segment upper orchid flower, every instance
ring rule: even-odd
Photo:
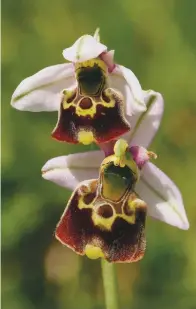
[[[132,71],[121,65],[115,64],[113,60],[114,51],[108,51],[107,46],[100,44],[98,30],[94,36],[89,35],[85,35],[81,37],[70,47],[63,51],[64,58],[71,62],[48,67],[29,77],[22,81],[16,89],[12,97],[11,105],[17,109],[36,112],[45,111],[58,111],[59,113],[57,124],[51,135],[56,139],[72,143],[77,143],[90,144],[91,142],[104,143],[113,140],[126,133],[130,130],[134,130],[134,119],[130,122],[128,118],[134,114],[137,116],[148,109],[146,105],[147,101],[148,93],[143,91],[138,80]]]

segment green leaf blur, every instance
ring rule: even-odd
[[[47,160],[53,157],[70,153],[89,150],[96,147],[72,146],[56,142],[49,137],[56,122],[57,113],[38,113],[20,112],[11,108],[10,101],[11,95],[21,80],[47,66],[64,62],[61,51],[70,45],[80,36],[86,33],[93,33],[98,26],[101,28],[101,40],[110,48],[116,50],[115,57],[116,61],[132,69],[139,79],[144,89],[154,89],[164,94],[165,104],[165,112],[161,127],[150,149],[159,154],[156,164],[174,180],[182,192],[191,227],[189,231],[182,231],[157,221],[148,218],[146,231],[147,235],[147,249],[145,257],[140,263],[117,265],[121,304],[121,308],[182,309],[194,309],[196,302],[196,251],[195,238],[196,232],[195,181],[196,167],[195,162],[196,152],[196,58],[195,19],[196,1],[170,0],[121,0],[96,1],[62,0],[51,1],[41,0],[28,1],[20,0],[16,1],[4,0],[2,4],[2,28],[3,32],[2,67],[2,224],[2,275],[3,279],[2,284],[3,308],[10,309],[100,309],[104,307],[103,291],[99,261],[92,261],[84,257],[79,257],[70,250],[60,245],[54,238],[54,229],[63,211],[70,192],[42,179],[40,169]]]

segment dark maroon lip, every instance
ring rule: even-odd
[[[117,138],[131,130],[130,129],[130,125],[126,119],[124,115],[124,103],[121,97],[114,90],[110,88],[110,90],[106,95],[104,90],[103,93],[102,98],[98,97],[94,98],[83,96],[77,94],[72,103],[70,104],[66,102],[66,108],[63,107],[63,101],[62,101],[57,124],[53,132],[52,133],[52,137],[59,141],[71,143],[75,144],[80,142],[78,139],[78,134],[82,131],[91,132],[93,136],[93,142],[98,144],[105,143]],[[89,113],[85,115],[77,114],[77,110],[78,106]],[[93,115],[90,110],[90,109],[94,103],[95,109]],[[114,102],[113,107],[109,102]],[[102,101],[104,99],[105,104],[103,106]],[[75,93],[75,89],[73,92]]]
[[[92,180],[89,186],[91,193],[86,193],[86,190],[83,184],[74,191],[69,201],[65,211],[56,228],[55,235],[58,240],[63,244],[67,246],[80,255],[86,255],[86,246],[93,246],[98,247],[103,254],[104,258],[110,262],[135,262],[142,258],[145,252],[146,245],[145,234],[144,234],[146,215],[146,207],[141,207],[136,210],[131,211],[127,208],[127,216],[135,216],[135,220],[134,223],[130,223],[124,219],[118,216],[113,218],[112,224],[110,229],[104,228],[101,223],[102,221],[97,225],[94,223],[93,214],[95,208],[98,215],[104,219],[102,220],[110,220],[115,215],[114,211],[116,212],[114,202],[112,205],[100,197],[97,193],[97,180]],[[86,200],[88,207],[80,209],[81,197],[85,203]],[[119,203],[119,211],[122,211],[122,205]],[[135,199],[135,193],[132,198]],[[99,206],[97,209],[97,201]]]

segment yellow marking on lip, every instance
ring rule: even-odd
[[[81,108],[80,106],[80,102],[77,105],[76,110],[76,114],[79,116],[90,116],[92,119],[96,113],[96,104],[92,99],[91,101],[93,105],[90,108],[86,109]],[[83,97],[82,99],[79,101],[83,100]]]
[[[93,204],[92,203],[88,204],[85,204],[83,200],[83,197],[81,197],[78,202],[78,207],[80,210],[83,209],[92,209],[93,208]]]
[[[91,98],[93,106],[87,109],[84,109],[80,107],[79,103],[77,103],[76,112],[77,115],[80,116],[91,116],[89,117],[93,118],[97,111],[97,106],[100,105],[107,108],[113,108],[115,105],[115,101],[116,100],[112,99],[108,103],[106,102],[101,98],[100,97],[100,101],[96,102]],[[70,106],[70,104],[68,104],[67,103],[66,108],[69,108]],[[83,98],[80,100],[81,101]],[[72,105],[73,107],[73,104]]]
[[[102,252],[101,248],[98,247],[90,244],[86,245],[86,246],[84,251],[87,257],[91,259],[97,259],[103,257],[104,257],[103,250]]]
[[[126,221],[131,224],[135,224],[136,219],[135,212],[134,214],[129,216],[124,214],[122,214],[118,215],[118,216]]]
[[[86,97],[81,97],[77,102],[77,98],[76,96],[72,102],[66,102],[73,96],[74,92],[72,91],[70,91],[64,90],[63,95],[64,93],[63,104],[63,109],[65,110],[71,108],[69,107],[73,107],[75,108],[75,112],[79,117],[81,116],[86,117],[84,116],[89,116],[92,118],[94,117],[97,111],[97,106],[100,105],[107,108],[111,108],[115,107],[115,98],[114,100],[111,96],[110,90],[106,89],[105,91],[106,95],[108,95],[110,99],[110,102],[105,102],[102,97],[98,98],[97,101],[90,97],[92,104],[93,105],[89,108],[83,109],[85,108],[80,107],[80,102]]]
[[[93,211],[92,216],[93,223],[97,226],[99,226],[101,230],[106,230],[110,231],[114,222],[116,218],[116,215],[111,216],[113,217],[108,218],[104,218],[96,213],[97,212]]]
[[[135,224],[136,219],[135,212],[133,215],[129,215],[129,216],[122,213],[123,214],[114,214],[112,217],[108,218],[104,218],[100,216],[94,212],[92,214],[92,219],[95,226],[100,226],[98,227],[102,230],[110,231],[112,230],[112,226],[114,222],[117,218],[121,218],[125,221],[131,224]]]
[[[64,110],[69,109],[72,105],[72,107],[76,107],[76,105],[72,102],[68,103],[65,101],[63,101],[63,108]]]
[[[84,144],[84,145],[88,145],[92,143],[94,141],[94,137],[92,132],[90,131],[80,130],[82,131],[78,132],[78,142]]]
[[[102,69],[102,71],[106,73],[107,71],[107,67],[104,61],[100,59],[96,58],[92,58],[94,59],[86,60],[88,61],[79,62],[75,64],[75,71],[77,71],[81,68],[88,67],[94,67],[96,65]]]
[[[69,106],[75,106],[74,102],[75,100],[74,91],[72,90],[68,90],[64,89],[62,93],[63,93],[64,97],[63,98],[63,109],[67,109],[71,107]],[[70,101],[68,104],[67,100],[68,102],[74,95],[73,101]]]
[[[83,202],[83,198],[80,198],[78,201],[78,208],[81,209],[92,209],[92,213],[91,217],[93,222],[95,226],[97,226],[102,230],[110,231],[112,230],[112,226],[114,222],[117,218],[121,218],[127,222],[131,224],[135,224],[136,217],[135,213],[136,207],[137,209],[138,204],[133,201],[132,200],[129,204],[130,209],[134,212],[133,213],[132,215],[127,215],[123,213],[118,214],[117,215],[113,206],[111,206],[113,210],[113,215],[109,218],[105,218],[96,213],[93,202],[89,204],[88,205]],[[123,208],[123,204],[125,203],[122,203],[122,210]],[[144,202],[144,206],[146,207],[146,205]]]

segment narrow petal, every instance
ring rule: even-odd
[[[128,141],[129,144],[134,145],[139,145],[148,148],[158,129],[160,125],[164,109],[164,102],[163,98],[161,94],[152,90],[148,91],[143,91],[144,98],[145,102],[147,108],[145,112],[134,115],[127,120],[131,123],[132,128],[131,132],[122,137]]]
[[[172,225],[185,230],[189,228],[189,224],[184,207],[182,198],[178,188],[176,186],[164,173],[151,163],[146,163],[142,171],[142,175],[140,180],[136,188],[136,191],[140,197],[147,203],[148,211],[148,215]]]
[[[163,114],[164,108],[164,102],[163,98],[161,94],[152,90],[147,91],[143,91],[144,100],[146,105],[146,110],[143,112],[139,112],[136,114],[129,117],[126,109],[126,117],[129,122],[131,126],[131,131],[121,137],[127,140],[128,144],[135,145],[139,145],[145,147],[143,148],[148,148],[160,125]],[[109,79],[110,87],[117,89],[122,93],[125,99],[126,106],[133,101],[133,97],[131,93],[130,89],[121,76],[114,75],[112,74]]]
[[[78,184],[82,181],[86,179],[98,178],[99,167],[104,157],[103,153],[100,151],[91,151],[91,152],[71,154],[71,155],[57,157],[50,160],[46,162],[42,169],[42,177],[47,180],[51,181],[63,187],[65,187],[71,190],[74,190]]]
[[[29,77],[22,81],[16,89],[12,96],[11,105],[15,108],[19,110],[26,111],[38,112],[43,111],[57,111],[60,107],[61,95],[61,91],[65,88],[69,88],[75,85],[74,68],[73,64],[60,64],[45,68],[33,75]]]
[[[64,58],[69,61],[76,63],[77,62],[81,62],[96,58],[103,52],[107,50],[107,46],[104,45],[99,42],[98,42],[96,38],[90,35],[85,35],[81,37],[70,47],[65,49],[64,48],[63,54]]]
[[[121,92],[124,97],[125,101],[125,111],[127,116],[131,116],[130,111],[130,105],[132,105],[134,101],[133,95],[130,88],[123,75],[119,74],[117,73],[119,73],[116,68],[115,68],[112,73],[108,75],[108,79],[109,87],[116,89]]]
[[[129,88],[125,90],[129,95],[131,99],[132,100],[127,101],[126,108],[126,112],[128,116],[131,116],[136,113],[145,111],[146,109],[146,104],[145,104],[143,92],[140,84],[137,78],[133,72],[129,69],[125,67],[120,65],[116,65],[115,69],[114,69],[112,75],[113,73],[112,79],[118,78],[116,77],[118,76],[122,76],[124,78],[124,82],[123,83],[127,85],[122,88]]]

